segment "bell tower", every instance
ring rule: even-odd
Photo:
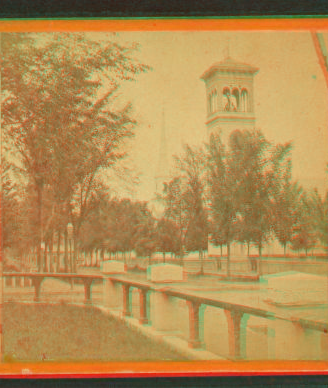
[[[208,134],[221,130],[224,137],[228,135],[232,130],[239,129],[253,129],[255,125],[254,100],[254,91],[253,84],[254,76],[259,70],[253,66],[235,61],[228,56],[224,61],[212,65],[200,78],[205,82],[207,101],[207,118],[206,123]]]

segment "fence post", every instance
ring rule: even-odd
[[[40,300],[41,285],[44,279],[43,277],[34,277],[32,281],[33,284],[35,289],[35,295],[34,300],[35,302],[39,302]]]
[[[126,284],[122,284],[123,298],[123,316],[131,316],[130,303],[130,288],[131,286]]]
[[[148,324],[147,304],[147,290],[143,289],[139,289],[139,300],[140,312],[139,323],[142,324]]]
[[[199,326],[199,310],[201,303],[192,301],[188,301],[187,304],[188,304],[189,312],[189,347],[194,348],[200,348],[202,347],[202,343],[200,339]]]
[[[92,304],[91,292],[91,288],[93,281],[93,279],[88,278],[84,278],[83,280],[85,292],[85,299],[84,303],[87,304],[85,305]]]
[[[229,347],[229,352],[231,357],[235,359],[239,359],[243,358],[241,350],[241,346],[242,342],[241,341],[245,339],[241,337],[241,324],[242,318],[244,314],[238,310],[224,310],[225,314],[227,318],[228,325]]]

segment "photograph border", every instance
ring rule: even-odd
[[[156,362],[137,362],[67,363],[48,362],[36,363],[6,363],[0,364],[0,377],[41,377],[45,378],[64,377],[132,377],[182,377],[215,376],[294,375],[328,375],[328,360],[326,361],[245,361],[232,362],[228,361]],[[324,16],[310,17],[274,17],[211,17],[207,18],[199,17],[181,18],[177,17],[161,18],[113,18],[39,19],[0,20],[0,32],[45,32],[112,31],[118,32],[125,31],[244,31],[328,31],[328,17]]]

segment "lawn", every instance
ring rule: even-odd
[[[10,302],[4,304],[3,328],[4,332],[4,353],[7,361],[38,361],[42,360],[65,361],[148,361],[175,360],[184,360],[185,358],[164,345],[154,342],[137,331],[128,327],[116,319],[107,315],[93,307],[83,307],[65,304],[26,304]]]

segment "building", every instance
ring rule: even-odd
[[[207,118],[206,123],[208,135],[214,132],[222,131],[223,139],[233,130],[238,129],[253,129],[255,125],[254,96],[254,88],[253,84],[254,78],[259,69],[247,64],[238,62],[228,57],[223,61],[212,65],[200,78],[205,82],[207,102]]]

